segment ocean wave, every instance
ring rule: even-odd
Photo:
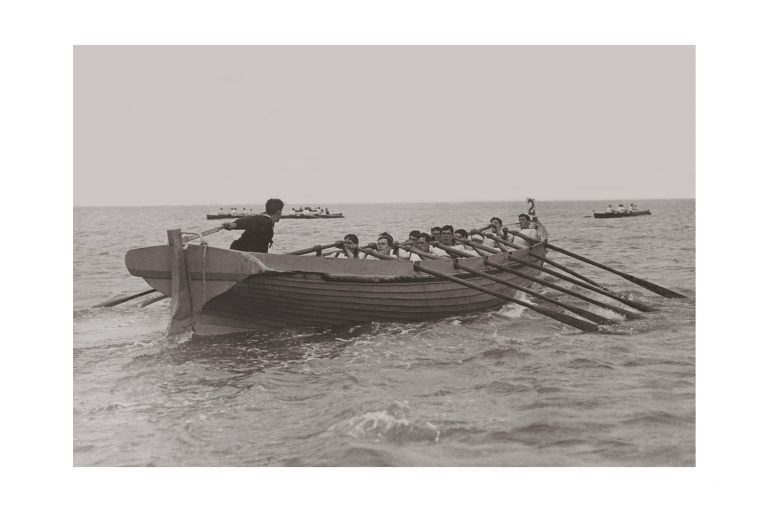
[[[571,360],[564,364],[564,366],[575,369],[606,369],[613,370],[614,368],[612,365],[596,360],[588,358],[576,358]]]
[[[428,421],[409,418],[411,412],[408,404],[399,402],[385,409],[365,412],[354,416],[340,423],[335,424],[331,429],[357,439],[361,439],[393,442],[422,441],[438,442],[440,438],[440,430],[434,425]]]

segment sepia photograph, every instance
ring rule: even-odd
[[[73,466],[83,467],[696,467],[696,45],[97,45],[73,45]]]

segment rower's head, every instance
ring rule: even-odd
[[[469,236],[467,231],[463,229],[460,228],[455,230],[455,235],[462,238],[466,239]]]
[[[530,216],[526,214],[520,214],[518,217],[519,224],[521,229],[526,229],[529,227],[531,220]]]
[[[281,200],[276,198],[271,198],[267,200],[265,206],[265,210],[268,215],[272,218],[274,222],[279,222],[282,212],[285,203]]]
[[[502,220],[498,217],[492,217],[490,220],[490,224],[497,228],[501,228],[502,226]]]
[[[404,245],[408,247],[414,245],[416,242],[420,233],[420,231],[416,230],[412,230],[409,234],[407,239],[404,243]]]
[[[388,255],[391,250],[393,242],[393,237],[388,233],[385,232],[380,234],[377,240],[377,250]]]
[[[439,241],[445,245],[454,245],[454,229],[452,225],[446,225],[441,228],[440,238]]]
[[[345,245],[350,246],[357,246],[359,242],[359,241],[358,237],[354,234],[347,234],[344,238],[343,240]]]
[[[420,233],[416,241],[416,248],[420,250],[425,252],[429,252],[431,247],[431,237],[429,233]]]
[[[430,231],[431,231],[432,240],[435,241],[439,241],[439,239],[441,232],[442,228],[439,226],[435,226],[433,227],[432,227]]]

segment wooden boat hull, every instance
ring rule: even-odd
[[[321,327],[354,323],[421,321],[477,312],[502,305],[501,299],[448,280],[416,272],[411,263],[404,261],[355,260],[274,254],[250,253],[192,245],[184,251],[191,294],[198,299],[194,309],[199,312],[193,327],[195,334],[208,335],[257,330],[269,330],[290,327]],[[131,274],[144,278],[150,286],[168,295],[172,294],[171,255],[168,245],[132,250],[126,256],[126,264]],[[422,262],[427,268],[455,276],[499,293],[513,295],[515,290],[485,278],[455,270],[451,259]],[[529,280],[485,266],[481,257],[461,259],[462,263],[523,287],[531,286]],[[505,254],[490,256],[492,262],[505,265],[530,275],[539,274],[537,269],[510,263]],[[538,244],[532,248],[513,252],[516,256],[536,263],[529,250],[541,255],[546,253],[545,244]]]
[[[602,219],[607,218],[632,217],[646,215],[651,215],[650,210],[641,210],[643,211],[619,212],[615,212],[611,213],[605,212],[593,212],[594,218],[598,218]]]

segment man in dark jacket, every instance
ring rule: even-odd
[[[236,229],[244,231],[240,238],[236,240],[231,244],[230,248],[236,250],[251,252],[260,252],[267,253],[269,248],[272,244],[272,240],[274,233],[274,223],[279,222],[284,205],[283,200],[272,198],[267,201],[265,207],[265,211],[257,215],[243,217],[237,219],[233,222],[224,223],[223,227],[228,230]]]

